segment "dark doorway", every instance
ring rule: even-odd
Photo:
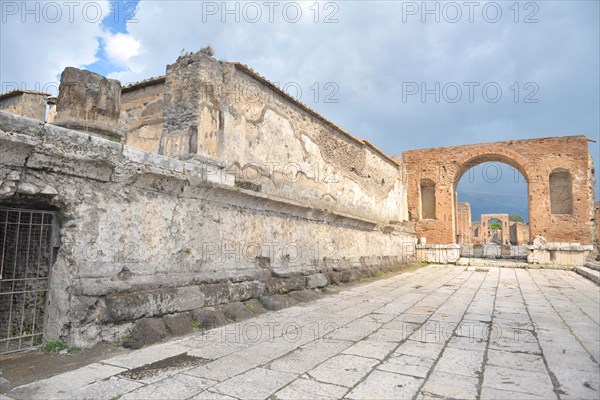
[[[41,344],[50,274],[54,256],[54,249],[58,236],[56,218],[53,212],[0,207],[0,354],[33,348]]]

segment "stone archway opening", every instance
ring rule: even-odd
[[[563,265],[579,265],[593,248],[595,227],[594,210],[594,169],[588,150],[588,140],[584,135],[509,141],[406,151],[402,156],[407,168],[408,212],[420,242],[417,246],[417,257],[426,261],[446,263],[459,261],[460,255],[460,246],[457,239],[457,219],[459,212],[456,190],[458,183],[467,171],[476,165],[493,162],[506,164],[522,174],[527,183],[529,238],[520,240],[531,244],[528,249],[527,262],[535,264]],[[433,195],[423,197],[435,199],[435,218],[423,218],[421,182],[433,182],[425,186]],[[485,232],[480,226],[478,232]]]
[[[506,244],[506,237],[505,239],[506,232],[506,228],[503,228],[503,222],[498,218],[491,218],[488,223],[486,229],[487,227],[487,237],[488,243],[492,243],[494,244],[501,245]]]
[[[479,157],[466,163],[462,173],[457,175],[455,194],[455,205],[456,244],[460,245],[460,257],[481,258],[526,259],[529,240],[529,225],[528,182],[520,171],[524,169],[515,162],[511,165],[497,160],[505,159],[492,154],[484,157]]]

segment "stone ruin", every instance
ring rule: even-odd
[[[62,74],[58,97],[49,101],[50,109],[46,113],[47,93],[20,91],[0,95],[0,207],[53,211],[60,234],[54,252],[44,316],[44,338],[61,337],[78,346],[88,347],[100,341],[119,341],[136,325],[172,324],[172,319],[218,321],[238,306],[261,299],[261,304],[286,303],[281,296],[390,272],[421,260],[454,262],[453,198],[456,170],[444,169],[440,176],[434,171],[440,150],[405,152],[402,157],[390,157],[367,141],[355,137],[287,94],[244,64],[218,61],[205,52],[184,55],[166,68],[166,74],[127,86],[88,71],[67,67]],[[560,221],[564,228],[556,231],[531,212],[531,236],[543,236],[551,243],[568,241],[584,254],[596,239],[592,189],[588,185],[593,173],[584,137],[546,139],[552,145],[566,146],[565,153],[539,170],[540,186],[530,183],[531,193],[548,197],[548,178],[557,166],[570,170],[573,204],[572,214],[551,216],[553,223]],[[543,149],[544,140],[507,142],[457,155],[459,164],[497,157],[530,166],[528,157],[511,148],[520,147]],[[421,182],[427,186],[430,205],[421,203]],[[540,216],[547,216],[546,201],[537,205]],[[450,151],[444,150],[451,164],[455,158]],[[417,245],[417,238],[427,238],[427,244]],[[422,218],[423,207],[428,207],[428,218]],[[543,263],[553,265],[549,257]]]
[[[572,267],[583,264],[598,242],[597,218],[594,209],[595,185],[595,171],[591,156],[588,151],[588,138],[584,136],[566,136],[546,138],[487,143],[407,151],[403,152],[402,158],[408,171],[407,176],[408,210],[419,238],[426,238],[426,243],[417,246],[417,254],[431,261],[452,262],[460,258],[460,247],[456,242],[457,229],[456,218],[457,213],[456,188],[462,176],[471,168],[484,162],[500,162],[515,168],[528,182],[528,198],[529,232],[521,234],[529,240],[529,244],[539,237],[545,242],[544,246],[529,246],[527,258],[530,265],[561,267]],[[423,213],[434,209],[434,216]],[[487,227],[480,226],[482,231]]]
[[[529,223],[516,221],[510,221],[509,214],[482,214],[479,221],[471,222],[471,211],[469,202],[458,202],[457,213],[457,243],[461,245],[460,257],[465,258],[526,259],[529,252],[527,246],[529,242]],[[495,220],[501,224],[501,228],[493,230],[490,223]]]

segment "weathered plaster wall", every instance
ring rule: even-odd
[[[592,244],[595,228],[593,217],[594,185],[593,167],[588,152],[588,139],[584,136],[572,136],[540,139],[522,140],[427,149],[403,152],[403,157],[408,169],[408,207],[410,216],[415,225],[419,237],[425,236],[429,243],[455,243],[454,193],[461,176],[472,167],[483,162],[502,162],[516,168],[528,180],[530,233],[531,237],[542,236],[549,242]],[[572,178],[573,200],[573,213],[569,215],[551,214],[550,207],[549,175],[557,168],[568,170]],[[420,191],[419,186],[422,179],[430,179],[436,183],[436,219],[421,220],[419,205]]]
[[[45,338],[62,336],[79,345],[89,345],[101,340],[113,340],[114,331],[127,329],[131,321],[141,317],[171,313],[313,286],[315,280],[330,282],[340,276],[378,275],[380,270],[398,266],[414,256],[415,233],[408,224],[380,225],[376,222],[316,208],[306,204],[236,187],[231,176],[214,177],[200,165],[140,151],[116,142],[0,112],[0,201],[4,204],[54,207],[59,215],[61,244],[52,273]]]
[[[160,149],[161,154],[184,158],[194,154],[224,162],[227,169],[235,173],[238,185],[264,193],[302,202],[314,206],[384,223],[407,220],[405,181],[402,164],[386,156],[367,142],[355,138],[282,92],[273,85],[245,66],[235,63],[220,62],[210,57],[198,53],[182,57],[175,63],[168,66],[165,80],[163,136]]]

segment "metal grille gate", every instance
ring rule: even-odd
[[[0,208],[0,354],[18,351],[35,347],[41,343],[49,277],[53,260],[53,251],[56,235],[54,214],[46,211],[5,208]]]

